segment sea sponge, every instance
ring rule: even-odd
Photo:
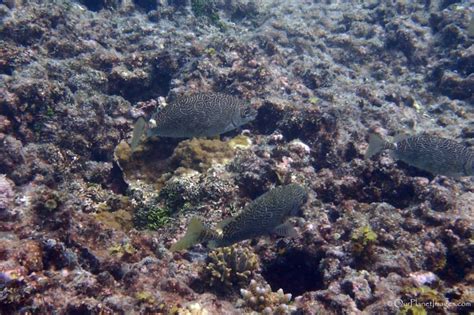
[[[227,247],[219,248],[211,252],[208,257],[208,262],[204,270],[204,277],[211,287],[217,287],[230,288],[236,285],[244,285],[249,282],[254,272],[259,269],[259,260],[257,255],[253,253],[251,249],[237,244]]]
[[[250,148],[252,144],[252,140],[248,137],[244,135],[239,135],[235,137],[228,141],[228,145],[233,149],[246,149]]]
[[[240,290],[243,300],[239,302],[245,307],[249,308],[254,311],[260,312],[263,314],[270,314],[277,315],[290,314],[296,311],[296,306],[289,305],[292,295],[290,294],[285,294],[281,288],[277,292],[273,292],[269,284],[265,283],[259,284],[256,280],[252,279],[249,285],[248,289],[242,289]]]

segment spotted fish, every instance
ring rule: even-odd
[[[195,244],[207,241],[210,248],[227,246],[240,241],[274,233],[283,236],[288,236],[292,237],[296,236],[296,231],[292,225],[286,221],[289,217],[297,215],[301,208],[306,203],[308,196],[307,191],[302,186],[295,184],[289,184],[289,185],[277,187],[264,194],[256,199],[244,208],[237,216],[229,218],[219,223],[215,230],[206,227],[196,218],[192,218],[187,230],[185,236],[171,247],[171,251],[183,250]]]
[[[379,136],[375,134],[371,134],[369,138],[369,147],[366,153],[366,158],[369,158],[383,150],[388,149],[394,159],[400,160],[408,164],[429,172],[435,175],[442,175],[454,177],[466,176],[470,176],[474,175],[474,150],[471,149],[452,140],[423,133],[418,135],[404,137],[393,143],[384,140]]]
[[[138,145],[138,141],[136,137],[140,138],[146,129],[147,138],[153,136],[179,138],[206,137],[210,137],[219,135],[237,128],[255,119],[257,112],[249,103],[230,95],[219,93],[198,93],[191,95],[178,98],[162,109],[156,112],[149,121],[145,129],[140,118],[134,127],[137,131],[132,138],[132,144]]]

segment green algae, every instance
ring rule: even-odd
[[[136,253],[137,249],[131,244],[130,243],[127,243],[123,244],[115,244],[108,248],[108,250],[110,254],[119,257],[117,258],[121,258],[125,256],[130,256]]]
[[[146,228],[152,230],[156,230],[164,226],[169,223],[171,219],[170,216],[170,212],[168,208],[157,207],[153,207],[147,212],[146,217],[147,222],[146,223]]]
[[[399,315],[427,315],[427,312],[423,306],[414,304],[415,305],[404,305],[400,310]]]
[[[355,257],[360,260],[365,262],[369,261],[373,258],[374,254],[374,246],[377,242],[377,234],[373,231],[371,227],[367,225],[359,228],[354,231],[351,236],[351,249]]]
[[[135,294],[135,299],[137,299],[140,303],[151,304],[155,303],[155,299],[153,295],[149,292],[145,291],[140,291],[136,293]]]

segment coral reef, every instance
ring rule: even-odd
[[[421,131],[474,147],[472,4],[467,1],[383,1],[183,0],[82,0],[30,1],[9,0],[0,2],[0,264],[0,314],[232,314],[253,313],[390,314],[473,313],[474,257],[473,251],[474,185],[472,179],[435,176],[394,159],[386,152],[369,160],[364,159],[370,131],[390,139],[401,133],[415,134]],[[173,254],[168,249],[185,231],[190,218],[197,215],[210,226],[238,213],[251,201],[276,186],[296,183],[306,187],[310,197],[299,218],[291,219],[298,236],[292,238],[262,237],[213,251],[201,246]],[[253,122],[212,139],[172,139],[161,137],[144,139],[133,153],[129,144],[135,121],[141,116],[148,118],[175,98],[200,92],[224,92],[249,101],[259,114]]]

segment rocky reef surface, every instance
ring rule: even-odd
[[[47,1],[5,0],[0,6],[0,314],[260,314],[441,314],[474,312],[474,180],[434,176],[394,160],[386,153],[370,160],[364,160],[368,132],[375,131],[387,137],[403,132],[429,132],[474,147],[474,40],[471,32],[473,5],[466,1],[365,1],[345,4],[337,1],[175,0],[113,0]],[[167,248],[183,235],[190,218],[197,215],[211,225],[237,213],[244,205],[276,185],[295,182],[307,186],[311,194],[302,217],[294,219],[298,232],[298,238],[265,237],[210,251],[200,244],[187,251],[172,253]],[[218,139],[148,139],[132,154],[128,143],[136,117],[149,114],[163,103],[164,98],[206,91],[225,92],[251,101],[258,110],[257,120]]]

